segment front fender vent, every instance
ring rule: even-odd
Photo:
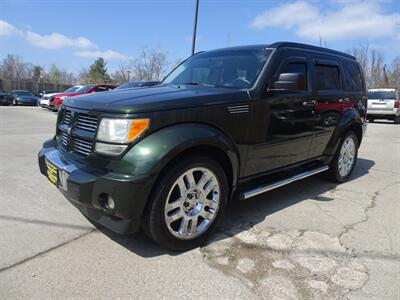
[[[234,106],[227,107],[228,112],[231,114],[240,114],[249,113],[249,106],[247,103],[246,105],[242,105]]]

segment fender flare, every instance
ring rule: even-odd
[[[157,176],[160,171],[173,159],[185,151],[200,146],[204,146],[213,147],[224,152],[229,159],[232,169],[232,186],[236,185],[237,180],[239,173],[239,160],[240,162],[239,152],[234,142],[225,134],[220,130],[214,127],[200,123],[182,123],[163,128],[150,134],[135,144],[121,160],[120,164],[130,164],[133,176],[152,175]]]
[[[359,139],[359,144],[361,144],[363,133],[363,125],[365,121],[362,119],[358,111],[354,108],[350,108],[343,112],[342,116],[338,120],[336,126],[332,135],[325,149],[324,154],[328,157],[332,157],[336,152],[338,146],[344,133],[353,128]]]

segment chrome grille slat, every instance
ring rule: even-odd
[[[67,146],[68,142],[68,137],[66,133],[65,132],[61,132],[60,136],[62,141],[63,146]]]
[[[97,128],[97,117],[86,115],[79,113],[78,116],[77,123],[76,127],[80,129],[89,131],[94,132],[96,132]]]
[[[62,123],[66,124],[70,124],[71,120],[71,111],[65,110],[63,112]]]
[[[92,147],[92,143],[88,141],[77,138],[76,138],[74,142],[73,152],[74,151],[80,153],[84,155],[88,155],[91,153]]]
[[[60,123],[62,125],[59,130],[59,138],[60,146],[64,147],[68,151],[83,155],[84,156],[89,156],[92,152],[94,140],[88,140],[77,137],[74,133],[74,129],[80,129],[89,132],[97,132],[98,122],[97,116],[90,115],[80,112],[72,111],[68,109],[64,109],[62,115]],[[68,134],[67,131],[67,127],[64,125],[68,125]],[[70,132],[71,128],[73,130]]]

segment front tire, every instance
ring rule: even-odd
[[[12,105],[14,106],[18,106],[18,101],[14,98],[12,101]]]
[[[161,175],[160,179],[157,183],[150,199],[150,205],[147,211],[143,226],[144,232],[157,243],[164,247],[175,250],[186,250],[202,245],[217,227],[225,208],[228,198],[228,183],[226,175],[219,163],[213,159],[205,156],[194,156],[188,157],[178,162]]]
[[[341,183],[348,181],[349,178],[354,169],[357,160],[358,154],[359,141],[357,137],[353,131],[349,131],[344,135],[342,140],[339,146],[331,163],[330,164],[330,168],[328,173],[331,180]]]
[[[400,116],[395,116],[394,119],[394,124],[400,124]]]

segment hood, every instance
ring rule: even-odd
[[[61,94],[59,93],[48,93],[50,94],[46,94],[42,96],[42,99],[46,99],[46,100],[55,95]]]
[[[250,100],[247,91],[228,88],[197,86],[185,86],[160,86],[132,89],[111,91],[102,93],[89,94],[66,99],[64,103],[66,106],[83,109],[99,111],[111,111],[121,113],[140,113],[187,108],[191,107],[221,104],[234,101],[245,101]]]

